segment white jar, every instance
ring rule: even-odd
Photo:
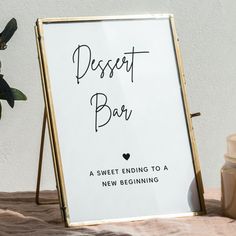
[[[227,155],[226,153],[224,157],[225,159],[225,163],[221,169],[221,188],[222,196],[221,194],[222,207],[224,215],[236,219],[236,134],[234,134],[227,137]]]

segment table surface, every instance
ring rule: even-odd
[[[182,235],[200,236],[205,235],[209,236],[212,235],[236,235],[236,221],[232,219],[223,216],[221,208],[220,195],[220,189],[210,189],[204,194],[207,211],[207,215],[201,216],[175,218],[159,219],[154,219],[142,221],[119,223],[112,223],[93,226],[88,226],[77,228],[65,228],[60,214],[59,205],[41,205],[39,206],[35,204],[35,192],[20,192],[8,193],[0,192],[0,236],[11,235],[59,235],[108,236],[137,236]],[[44,191],[40,194],[43,200],[51,200],[56,199],[57,195],[55,191]]]

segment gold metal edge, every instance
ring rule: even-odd
[[[112,20],[126,20],[146,19],[157,18],[159,19],[164,18],[168,18],[172,16],[173,16],[173,14],[169,14],[167,13],[165,14],[150,14],[132,15],[121,15],[103,16],[89,16],[71,17],[64,17],[46,18],[39,18],[38,20],[42,23],[58,23],[69,22],[88,21],[93,21]]]
[[[48,125],[48,130],[49,134],[51,151],[52,155],[53,164],[55,177],[58,194],[59,203],[61,203],[60,192],[58,179],[58,175],[56,165],[55,153],[52,141],[52,133],[51,129],[50,120],[48,116],[48,103],[46,97],[46,89],[44,79],[44,75],[42,62],[41,53],[39,42],[39,38],[38,27],[36,26],[34,27],[35,31],[36,43],[38,55],[39,69],[40,67],[41,82],[44,100],[44,106],[45,104],[44,111],[44,115],[43,119],[46,117],[45,126],[46,129],[46,122]],[[38,194],[36,189],[36,200],[37,198],[37,193],[38,195],[38,201],[39,199],[39,192],[40,190],[38,186],[37,185],[38,190]],[[45,136],[45,132],[44,130],[44,135],[42,131],[41,137],[41,143],[43,138],[42,136]],[[41,205],[42,203],[37,202]],[[43,147],[40,147],[40,149],[42,148],[43,150]],[[43,121],[43,123],[44,123],[44,119]],[[41,149],[40,152],[42,151]]]
[[[60,154],[57,132],[56,128],[55,115],[53,107],[52,97],[51,93],[50,84],[48,73],[47,63],[44,45],[43,38],[43,30],[42,23],[39,19],[36,23],[35,29],[38,54],[39,58],[40,69],[42,84],[43,91],[47,118],[50,141],[52,152],[53,162],[55,174],[58,193],[59,200],[63,218],[66,226],[69,226],[70,221],[69,216],[65,187],[64,179]]]
[[[112,219],[96,220],[90,221],[86,221],[79,223],[76,222],[72,223],[69,224],[69,227],[78,227],[95,225],[102,224],[114,223],[125,222],[131,222],[147,220],[154,219],[158,219],[173,218],[178,217],[178,218],[194,216],[198,216],[205,215],[205,212],[201,212],[194,212],[178,213],[174,214],[156,215],[147,216],[133,217],[124,218]]]
[[[192,122],[190,115],[189,107],[187,99],[186,84],[183,66],[182,57],[180,52],[179,39],[177,35],[175,24],[173,16],[170,16],[170,24],[171,28],[175,51],[178,68],[178,70],[180,81],[184,106],[185,110],[185,114],[187,122],[188,129],[193,158],[193,163],[195,174],[198,190],[201,208],[202,209],[201,213],[206,215],[206,210],[204,198],[204,191],[202,179],[201,172],[199,157],[196,145],[195,137]]]

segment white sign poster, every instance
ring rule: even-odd
[[[65,214],[68,225],[97,223],[111,221],[142,219],[156,216],[169,215],[191,215],[204,212],[204,205],[202,196],[200,171],[197,161],[192,133],[191,120],[188,111],[183,79],[178,56],[177,40],[171,15],[142,17],[79,19],[48,19],[38,20],[37,28],[39,36],[40,54],[42,65],[44,90],[55,153],[60,190],[65,198],[62,203],[66,207]]]

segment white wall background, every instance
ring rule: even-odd
[[[22,191],[35,189],[42,118],[44,106],[34,33],[34,25],[37,18],[47,17],[105,15],[141,14],[146,13],[173,13],[175,17],[185,69],[190,109],[192,112],[201,111],[202,117],[194,119],[194,126],[201,164],[204,184],[206,188],[220,186],[220,168],[223,162],[223,155],[226,149],[225,137],[229,134],[236,132],[236,62],[235,58],[236,52],[236,2],[232,0],[164,0],[160,1],[156,0],[72,0],[40,0],[0,0],[0,7],[1,11],[0,18],[0,29],[3,29],[10,18],[15,17],[18,22],[18,29],[8,45],[6,51],[0,51],[0,59],[2,63],[2,72],[10,85],[20,89],[28,95],[28,102],[18,102],[13,110],[3,101],[3,115],[0,124],[0,191]],[[48,139],[46,145],[42,189],[55,189],[55,184]]]

